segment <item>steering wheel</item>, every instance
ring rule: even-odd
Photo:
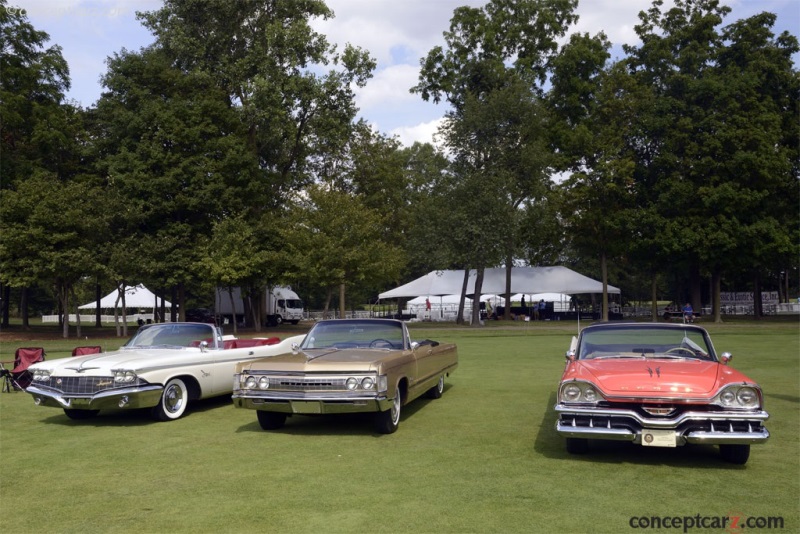
[[[377,338],[370,342],[369,347],[370,348],[378,348],[379,345],[385,345],[389,347],[380,347],[383,348],[392,348],[392,345],[393,346],[391,342],[385,339],[381,338]]]
[[[691,349],[687,347],[674,347],[664,352],[667,354],[674,352],[683,352],[688,353],[691,357],[696,358],[698,357],[697,353]]]

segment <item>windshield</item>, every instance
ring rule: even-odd
[[[308,334],[301,345],[301,349],[340,348],[404,349],[404,331],[402,323],[396,321],[374,320],[340,320],[322,321],[316,324]]]
[[[181,324],[168,323],[143,326],[137,332],[122,348],[170,348],[199,347],[202,341],[206,341],[212,349],[215,345],[214,340],[216,336],[215,328],[208,324]]]
[[[694,359],[716,360],[711,343],[703,329],[692,328],[672,328],[619,326],[584,330],[579,341],[579,359],[642,358]]]

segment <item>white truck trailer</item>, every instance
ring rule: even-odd
[[[262,308],[266,312],[265,322],[270,325],[277,325],[287,322],[296,325],[304,316],[303,303],[299,296],[287,286],[276,286],[267,289],[263,295]],[[215,309],[216,315],[236,321],[240,323],[244,321],[245,315],[245,304],[242,298],[240,287],[233,288],[233,306],[228,289],[217,287],[215,298]]]

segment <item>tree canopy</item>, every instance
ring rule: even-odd
[[[206,304],[215,287],[241,287],[258,294],[268,285],[290,284],[328,309],[337,298],[340,314],[389,286],[436,269],[492,267],[526,261],[532,264],[567,264],[635,296],[648,284],[653,308],[660,297],[712,305],[718,320],[722,287],[779,288],[784,299],[797,287],[800,220],[797,204],[800,169],[800,77],[792,59],[800,50],[796,35],[774,33],[775,15],[767,12],[726,24],[730,9],[713,0],[676,0],[669,9],[657,0],[639,14],[638,44],[623,47],[624,55],[612,61],[607,36],[569,33],[576,20],[577,0],[491,0],[482,7],[457,7],[440,44],[423,56],[414,94],[442,105],[441,147],[418,143],[408,148],[360,119],[354,92],[368,83],[377,64],[368,52],[348,45],[340,50],[312,28],[312,20],[334,16],[323,0],[166,0],[161,8],[137,15],[154,36],[153,44],[137,51],[121,50],[108,59],[101,98],[87,110],[64,101],[70,74],[60,50],[18,10],[0,9],[0,280],[5,322],[12,290],[24,319],[29,287],[64,313],[99,287],[143,282],[171,295],[182,313],[193,304]],[[251,321],[259,328],[262,319],[254,307]]]

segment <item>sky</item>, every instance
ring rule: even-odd
[[[328,0],[327,5],[334,11],[335,17],[326,21],[313,21],[313,27],[342,49],[347,43],[366,49],[377,62],[376,71],[366,87],[357,91],[356,101],[361,116],[384,134],[397,137],[403,144],[410,145],[415,141],[430,142],[447,107],[423,101],[419,95],[410,93],[409,89],[418,83],[420,60],[435,46],[444,44],[442,33],[447,30],[454,8],[464,5],[480,8],[486,0]],[[122,49],[137,50],[152,43],[153,37],[136,18],[136,12],[156,10],[162,5],[161,0],[8,0],[8,9],[24,9],[34,28],[50,35],[49,45],[58,44],[70,68],[71,87],[66,97],[85,107],[93,106],[102,92],[100,77],[106,70],[106,59]],[[651,0],[580,0],[578,9],[579,21],[570,31],[594,34],[603,31],[613,44],[612,57],[622,57],[621,44],[638,44],[634,30],[639,12],[650,8]],[[778,14],[773,32],[777,35],[785,30],[800,37],[800,0],[720,0],[732,9],[723,25],[766,11]],[[673,0],[664,0],[665,7],[673,6]]]

